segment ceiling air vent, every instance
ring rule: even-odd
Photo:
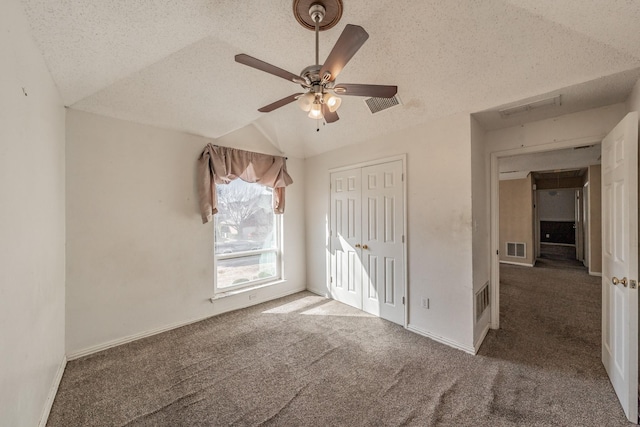
[[[382,98],[372,97],[364,100],[369,109],[372,114],[378,113],[379,112],[401,104],[400,100],[397,94],[391,98]]]

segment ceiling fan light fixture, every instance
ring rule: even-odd
[[[308,117],[312,119],[323,119],[322,106],[323,105],[319,102],[314,102],[311,106],[310,110],[309,111]]]
[[[341,103],[341,98],[338,97],[329,93],[325,93],[323,97],[323,101],[325,105],[326,105],[330,112],[334,112],[340,107]]]
[[[298,98],[298,104],[301,109],[306,112],[310,111],[315,100],[315,96],[312,92],[307,92]]]

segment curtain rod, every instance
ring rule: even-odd
[[[211,144],[215,147],[222,148],[231,148],[233,147],[228,147],[220,146],[216,144]],[[288,157],[284,156],[280,156],[283,157],[284,157],[285,160],[288,160]],[[260,153],[258,154],[262,154],[264,153]],[[244,151],[246,151],[245,149]]]

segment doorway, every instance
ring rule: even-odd
[[[406,326],[406,298],[405,189],[404,170],[405,160],[403,156],[364,164],[354,165],[330,171],[330,288],[332,298],[384,319]]]
[[[601,138],[594,137],[562,141],[546,144],[496,152],[491,153],[491,231],[491,253],[496,255],[492,257],[491,268],[491,328],[496,329],[500,328],[500,263],[505,261],[503,258],[508,247],[501,244],[500,231],[500,223],[501,207],[499,202],[500,196],[500,179],[505,177],[516,178],[515,171],[507,167],[506,171],[500,171],[500,161],[506,159],[514,160],[514,164],[522,164],[530,154],[538,157],[542,164],[550,165],[561,152],[568,152],[588,149],[595,151],[599,154]],[[528,171],[544,170],[533,165],[531,168],[519,177],[528,179],[529,203],[528,212],[535,212],[529,218],[529,245],[528,258],[524,265],[533,266],[538,256],[541,252],[540,244],[540,221],[533,175]],[[552,171],[571,168],[578,169],[586,165],[584,163],[578,165],[567,162],[566,166],[554,165]],[[564,234],[574,235],[574,248],[575,246],[575,230],[571,222],[571,231]],[[507,263],[518,264],[524,264],[517,259],[511,260],[507,259]],[[582,183],[574,186],[573,193],[577,188],[581,193]],[[598,226],[594,232],[600,232]],[[573,198],[571,204],[572,208],[574,204]],[[598,180],[597,185],[601,185]]]

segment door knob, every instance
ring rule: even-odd
[[[626,277],[621,278],[623,279],[618,279],[618,278],[614,276],[612,279],[613,286],[614,285],[621,284],[625,287],[627,287],[628,283],[628,281]]]
[[[361,247],[366,250],[369,249],[368,245],[365,244]]]

